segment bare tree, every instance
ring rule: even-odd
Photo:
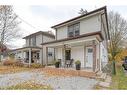
[[[20,33],[17,31],[19,30],[18,25],[18,24],[21,22],[17,21],[17,17],[18,17],[14,12],[12,6],[8,5],[1,5],[0,8],[0,41],[2,44],[6,44],[7,42],[11,41],[16,38],[19,37],[20,37]]]
[[[77,12],[82,15],[87,14],[87,10],[85,10],[82,8],[81,7],[80,12]]]
[[[116,74],[115,65],[115,58],[118,53],[120,53],[124,44],[123,44],[127,38],[127,22],[124,18],[123,19],[119,13],[111,11],[110,13],[109,11],[108,18],[109,31],[110,35],[109,48],[110,59],[111,58],[113,66],[113,74]]]

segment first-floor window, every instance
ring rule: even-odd
[[[51,57],[52,56],[52,52],[48,52],[48,56]]]
[[[39,53],[37,53],[37,59],[39,59]]]

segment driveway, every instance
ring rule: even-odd
[[[45,85],[49,85],[54,89],[70,90],[84,90],[91,89],[95,86],[94,85],[98,83],[98,81],[94,79],[84,78],[86,77],[68,76],[48,76],[42,72],[32,71],[26,71],[22,72],[19,72],[11,74],[0,74],[0,88],[3,88],[8,87],[14,85],[20,84],[27,81],[32,80],[36,81],[37,83]]]

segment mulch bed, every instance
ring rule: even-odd
[[[46,67],[42,69],[39,70],[41,70],[45,73],[47,74],[45,75],[52,76],[78,76],[82,77],[95,78],[96,76],[96,74],[92,72],[90,72],[79,70],[74,70],[67,68],[69,69],[59,68]]]

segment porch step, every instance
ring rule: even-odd
[[[105,82],[107,82],[111,84],[112,80],[111,76],[107,76],[105,80]]]
[[[100,81],[98,84],[99,86],[105,88],[109,88],[112,82],[111,76],[107,76],[105,80],[104,81]]]
[[[97,79],[104,80],[106,79],[107,75],[106,73],[102,73],[98,75],[97,74]]]
[[[100,81],[99,86],[106,88],[109,88],[110,87],[110,83],[106,82],[101,82]]]
[[[101,76],[103,72],[101,71],[100,71],[96,73],[98,75],[96,76]]]

